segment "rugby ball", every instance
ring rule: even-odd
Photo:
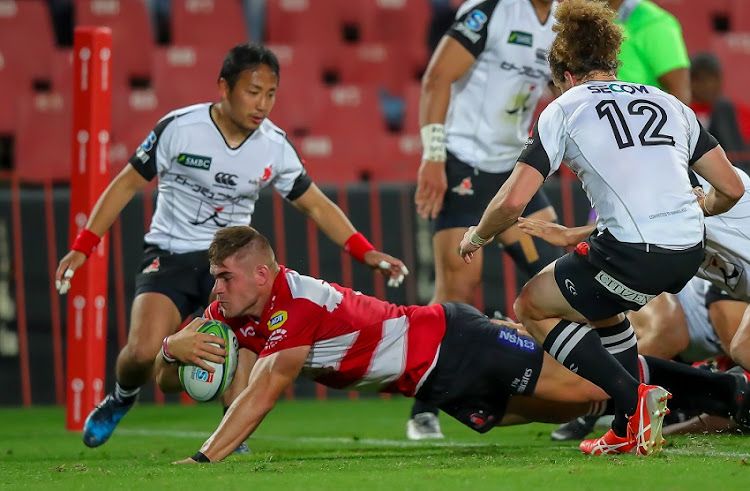
[[[220,321],[209,321],[198,328],[197,332],[210,334],[225,340],[228,353],[223,363],[216,363],[204,360],[207,365],[212,367],[216,370],[212,373],[194,365],[183,365],[179,367],[179,379],[184,389],[190,397],[200,402],[205,402],[213,400],[221,396],[224,391],[230,386],[233,380],[237,366],[239,347],[237,339],[230,327]]]

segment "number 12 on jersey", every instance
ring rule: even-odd
[[[629,115],[638,116],[648,115],[648,119],[642,128],[638,136],[641,146],[675,145],[675,141],[673,136],[660,133],[667,120],[666,111],[659,105],[651,101],[643,99],[636,99],[629,103],[627,109]],[[617,144],[620,149],[636,146],[625,116],[615,100],[607,99],[598,103],[596,109],[600,120],[606,117],[612,129]]]

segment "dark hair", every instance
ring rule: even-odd
[[[224,78],[231,89],[233,89],[242,71],[250,69],[251,70],[262,64],[267,65],[273,73],[279,77],[280,73],[279,63],[275,54],[269,49],[264,46],[245,43],[236,46],[228,52],[223,62],[219,78]]]
[[[563,81],[566,70],[578,78],[590,73],[598,71],[615,74],[620,65],[618,56],[623,39],[623,30],[614,21],[617,14],[605,4],[598,1],[584,0],[565,0],[556,8],[555,17],[557,22],[553,29],[557,35],[551,46],[548,57],[553,79],[559,81]]]
[[[691,58],[690,74],[693,76],[700,72],[716,76],[721,76],[721,65],[719,59],[713,53],[707,52],[703,52],[695,55]]]
[[[217,265],[222,265],[226,259],[236,254],[243,256],[249,253],[256,252],[269,258],[267,265],[272,266],[276,265],[274,252],[267,238],[255,229],[248,226],[233,226],[219,229],[215,235],[208,249],[208,256],[210,264]]]

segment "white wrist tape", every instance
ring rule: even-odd
[[[482,246],[491,240],[492,239],[486,239],[479,236],[476,232],[477,231],[472,231],[472,233],[470,236],[470,240],[469,242],[473,245],[480,247]]]
[[[446,152],[445,133],[445,129],[443,124],[433,123],[421,127],[420,132],[423,149],[422,161],[428,161],[445,162],[447,156]]]

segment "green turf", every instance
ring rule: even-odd
[[[0,409],[0,489],[203,489],[473,489],[601,489],[748,489],[750,485],[750,440],[738,436],[680,437],[670,439],[670,447],[660,457],[646,458],[632,456],[590,457],[581,455],[575,445],[550,442],[550,425],[532,425],[494,430],[486,435],[477,435],[447,417],[441,418],[446,440],[440,444],[407,442],[404,436],[404,427],[411,401],[399,397],[392,400],[334,401],[281,402],[250,441],[251,455],[233,456],[223,463],[199,466],[169,466],[170,462],[192,455],[213,430],[221,413],[218,403],[192,406],[138,406],[127,416],[111,440],[99,449],[84,448],[79,434],[65,432],[62,408]]]

